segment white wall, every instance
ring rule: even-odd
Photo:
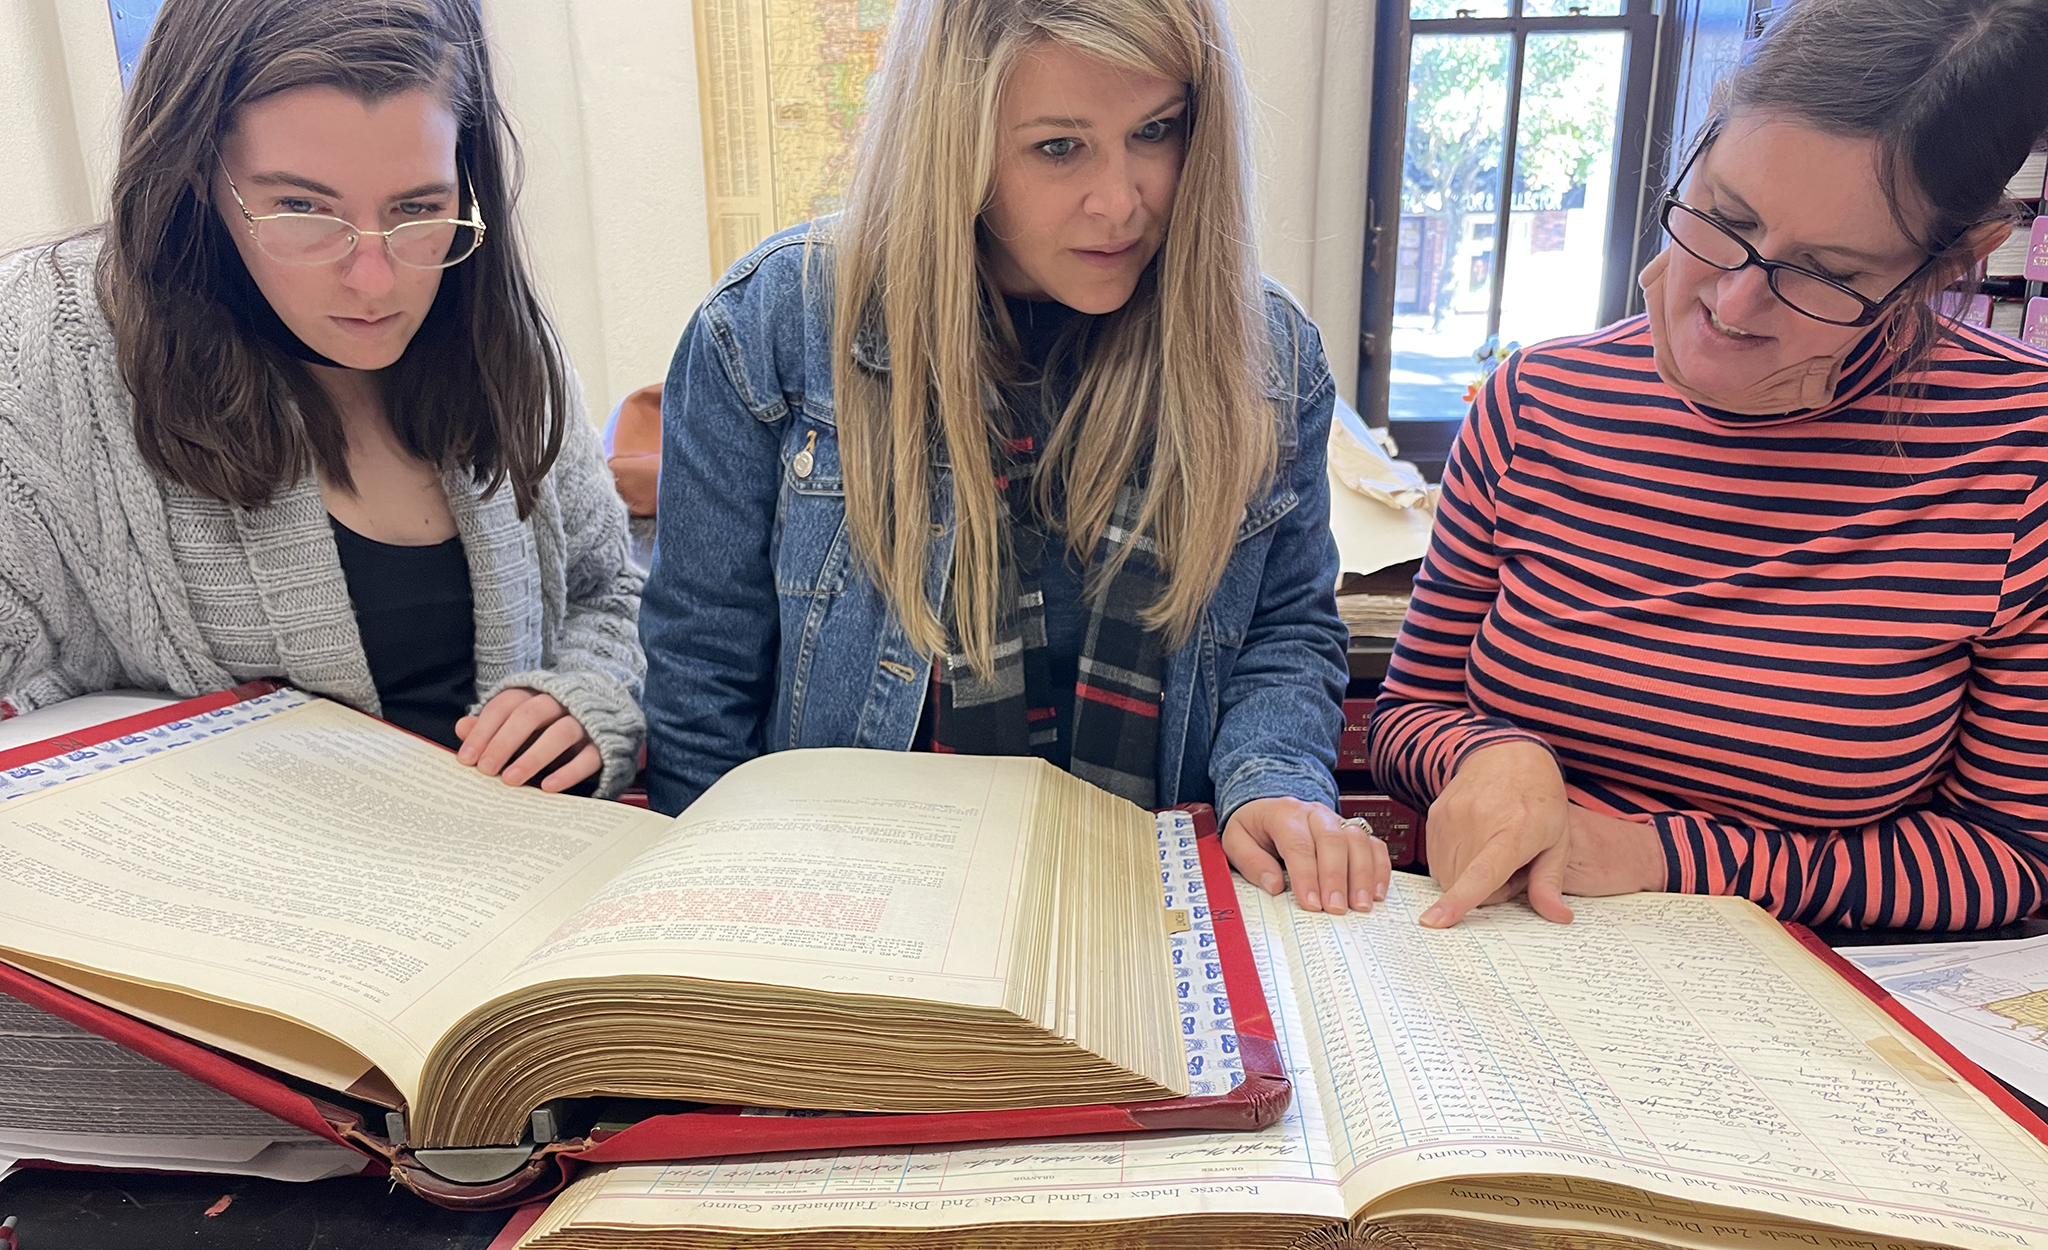
[[[505,103],[528,160],[521,210],[526,244],[579,373],[592,419],[601,423],[620,398],[641,386],[662,380],[680,332],[711,283],[691,13],[687,0],[488,0],[484,7]]]
[[[484,6],[504,98],[527,158],[520,221],[543,291],[578,370],[592,419],[601,422],[621,395],[663,377],[676,338],[711,283],[692,23],[688,0],[487,0]],[[1263,263],[1319,320],[1341,391],[1350,396],[1355,373],[1373,0],[1231,0],[1250,86],[1257,101]],[[112,163],[120,97],[106,0],[0,0],[0,249],[83,226],[99,215]]]
[[[1255,139],[1261,193],[1259,241],[1265,270],[1289,289],[1317,321],[1341,395],[1355,402],[1364,233],[1374,0],[1230,0],[1249,86],[1258,106]]]
[[[0,0],[0,250],[65,233],[94,221],[105,199],[117,139],[120,88],[109,12],[104,0]]]

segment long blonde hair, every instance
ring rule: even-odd
[[[993,192],[999,93],[1020,52],[1052,40],[1124,69],[1187,83],[1191,103],[1183,167],[1162,248],[1127,305],[1106,316],[1044,461],[1065,485],[1065,530],[1075,551],[1091,555],[1108,524],[1118,492],[1145,460],[1149,483],[1136,531],[1155,545],[1164,589],[1144,619],[1176,645],[1190,636],[1224,572],[1245,507],[1271,483],[1277,457],[1276,419],[1263,390],[1270,347],[1253,236],[1244,90],[1227,27],[1214,0],[899,0],[845,208],[833,228],[834,386],[849,526],[856,548],[921,652],[936,656],[949,650],[946,628],[926,597],[935,451],[941,442],[952,470],[956,532],[950,582],[956,644],[983,675],[992,671],[1005,544],[990,392],[1009,366],[1002,300],[984,275],[976,225]],[[887,374],[865,369],[853,353],[864,326],[887,340]],[[1115,544],[1119,555],[1090,584],[1114,574],[1130,545]]]

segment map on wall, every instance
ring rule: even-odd
[[[837,210],[849,180],[854,140],[894,0],[695,0],[695,25],[712,265],[721,274],[773,231]]]

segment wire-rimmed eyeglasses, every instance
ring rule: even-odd
[[[416,269],[446,269],[471,257],[481,245],[486,230],[469,175],[464,170],[464,184],[471,208],[469,218],[443,218],[405,222],[384,231],[363,230],[340,217],[303,213],[251,214],[224,165],[222,170],[257,248],[274,260],[293,265],[316,265],[336,262],[353,253],[363,235],[380,237],[392,262]]]

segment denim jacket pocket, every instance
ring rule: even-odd
[[[805,597],[837,595],[845,589],[851,569],[850,537],[846,530],[844,487],[834,427],[806,416],[793,422],[784,443],[778,550],[775,561],[777,589],[782,595]]]

